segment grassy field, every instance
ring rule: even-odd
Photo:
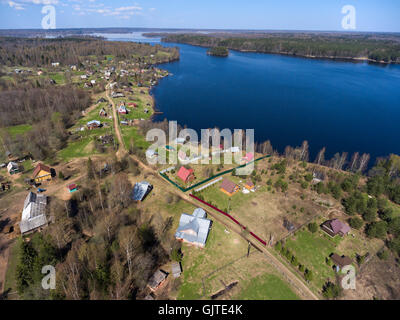
[[[240,236],[232,232],[227,231],[224,226],[214,220],[212,227],[205,249],[200,249],[185,245],[183,248],[184,257],[182,262],[183,272],[182,284],[179,291],[177,298],[181,300],[196,299],[208,299],[231,283],[238,283],[235,287],[218,298],[222,299],[258,299],[262,300],[275,299],[297,299],[297,297],[286,283],[280,279],[262,254],[253,248],[249,257],[247,257],[247,253],[248,245]]]
[[[232,300],[295,300],[299,299],[288,286],[285,282],[275,275],[269,274],[264,274],[249,280],[242,286],[244,287],[239,294],[233,296]]]
[[[8,133],[12,136],[10,137],[14,137],[17,135],[22,135],[31,130],[32,128],[32,126],[28,124],[21,124],[23,125],[19,125],[8,127],[6,128]]]
[[[15,241],[14,241],[10,248],[9,256],[8,261],[8,265],[5,278],[4,288],[4,292],[14,293],[16,290],[16,283],[15,272],[18,261],[20,244],[19,240]],[[9,299],[13,299],[13,296],[10,296]]]
[[[335,242],[330,240],[321,233],[319,232],[313,234],[307,230],[303,230],[296,233],[294,237],[289,238],[286,242],[285,246],[296,256],[300,264],[302,264],[313,272],[314,276],[313,283],[320,289],[329,277],[332,281],[335,276],[334,270],[326,264],[325,259],[330,256],[330,254],[335,252],[341,254],[340,252],[336,252]]]

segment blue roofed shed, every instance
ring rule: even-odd
[[[131,195],[131,199],[139,202],[144,200],[144,199],[150,192],[153,188],[153,187],[150,183],[146,181],[142,181],[135,184]]]

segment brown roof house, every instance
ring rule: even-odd
[[[33,178],[36,183],[39,183],[45,181],[50,181],[52,178],[51,168],[41,163],[39,163],[34,170],[33,174]]]
[[[255,186],[253,182],[250,180],[248,180],[245,185],[244,185],[246,189],[250,190],[254,190]]]
[[[333,252],[330,257],[335,266],[337,272],[338,272],[344,267],[353,263],[352,259],[344,255],[340,256],[338,254],[334,253]]]
[[[220,188],[222,192],[223,192],[229,196],[231,196],[236,193],[239,189],[239,186],[230,180],[226,178],[225,178],[222,183]]]
[[[321,226],[322,230],[332,237],[339,235],[342,237],[350,232],[350,227],[345,223],[344,223],[337,219],[332,219],[334,220],[328,220],[324,222]]]
[[[148,286],[152,292],[153,290],[153,292],[160,288],[165,282],[165,281],[167,277],[169,275],[161,270],[157,270],[152,276],[149,280],[148,285]]]

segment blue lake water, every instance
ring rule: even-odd
[[[206,55],[207,49],[188,45],[165,44],[179,47],[181,55],[180,61],[161,65],[173,75],[163,79],[152,91],[156,100],[157,109],[163,112],[155,120],[175,120],[180,124],[198,130],[205,128],[255,129],[255,139],[260,142],[270,140],[274,148],[282,153],[286,145],[299,146],[304,139],[310,143],[311,161],[322,147],[327,147],[326,156],[330,157],[337,152],[352,152],[370,153],[372,159],[392,153],[400,154],[400,65],[385,66],[358,63],[308,59],[266,54],[231,52],[229,58],[219,58]],[[113,40],[144,41],[143,38],[113,37]],[[158,39],[150,39],[154,43],[159,43]]]

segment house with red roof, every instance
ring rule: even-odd
[[[241,159],[247,163],[252,161],[254,158],[254,154],[251,152],[247,153],[246,154],[246,155]]]
[[[178,178],[180,178],[185,184],[189,182],[194,180],[194,178],[195,178],[193,169],[186,169],[183,165],[179,170],[177,176],[178,174]]]

